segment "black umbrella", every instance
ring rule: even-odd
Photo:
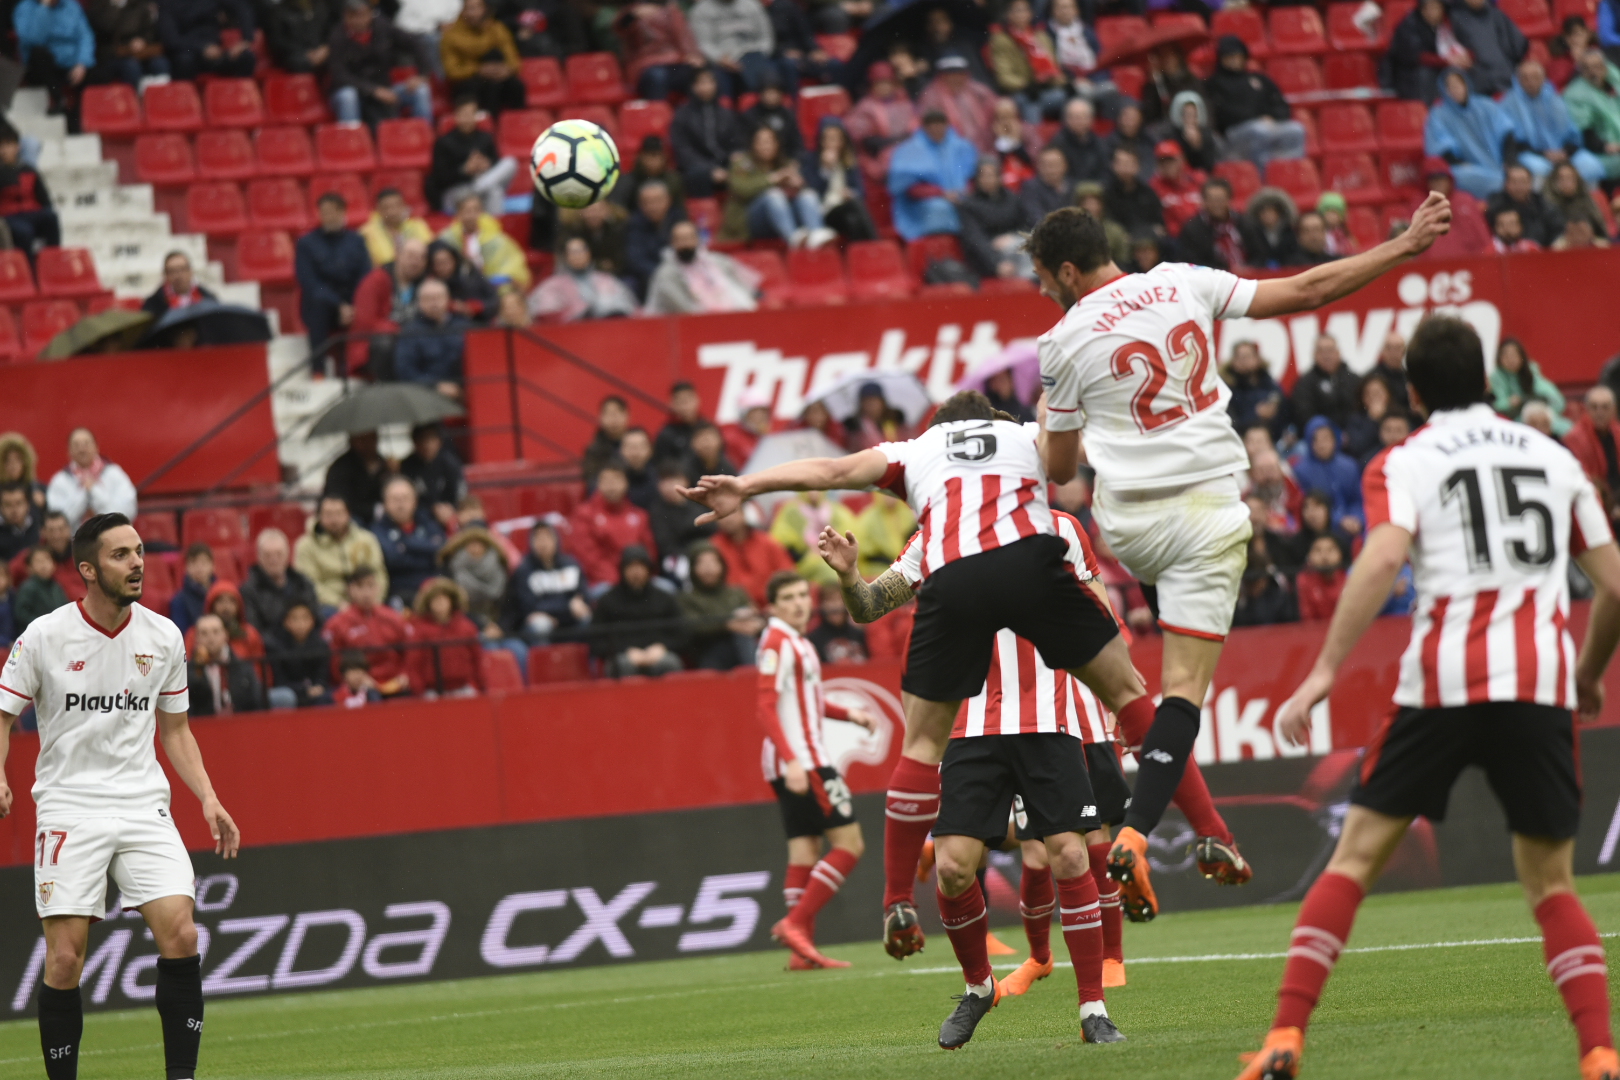
[[[860,86],[864,84],[867,69],[875,61],[886,58],[890,47],[898,41],[921,42],[925,39],[928,13],[935,8],[943,8],[951,17],[956,29],[955,40],[971,60],[977,58],[988,38],[988,17],[984,9],[970,0],[901,0],[873,17],[863,25],[857,50],[843,70],[842,80],[853,96],[857,96]]]
[[[204,299],[181,308],[172,308],[149,331],[143,343],[144,347],[157,348],[198,345],[202,346],[262,342],[269,342],[272,337],[267,317],[261,312],[241,306],[222,304],[214,300]]]
[[[407,424],[412,426],[464,415],[462,406],[429,388],[412,383],[382,383],[361,387],[338,401],[311,427],[310,436],[358,433],[374,431],[386,424]]]

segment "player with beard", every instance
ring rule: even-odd
[[[238,829],[215,795],[188,723],[187,663],[183,639],[173,622],[137,604],[143,588],[144,551],[139,535],[122,513],[89,517],[73,536],[73,555],[88,591],[84,599],[37,619],[16,641],[0,674],[0,767],[4,764],[11,726],[29,704],[37,711],[40,744],[36,770],[35,900],[46,942],[43,985],[39,995],[39,1027],[48,1080],[75,1080],[84,1019],[79,984],[85,962],[90,922],[106,916],[108,874],[118,886],[120,907],[140,911],[158,948],[155,994],[163,1032],[167,1080],[193,1080],[204,1020],[198,934],[193,919],[194,869],[169,809],[170,789],[152,743],[158,736],[175,771],[199,799],[218,854],[232,859],[240,846]],[[12,794],[0,772],[0,818],[11,812]]]

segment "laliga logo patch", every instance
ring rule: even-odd
[[[7,666],[12,666],[20,663],[20,659],[23,651],[23,642],[19,640],[14,643],[7,660]]]
[[[134,657],[135,664],[141,676],[148,676],[152,670],[154,657],[150,654],[136,654]]]
[[[54,892],[54,881],[41,882],[38,886],[38,890],[41,903],[48,905]]]

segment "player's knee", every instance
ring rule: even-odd
[[[858,833],[852,836],[841,839],[835,846],[849,853],[855,858],[859,859],[864,853],[865,849],[863,837]]]
[[[1078,833],[1069,833],[1047,839],[1047,846],[1051,870],[1055,878],[1066,879],[1076,877],[1089,872],[1089,858],[1086,846]]]
[[[47,984],[58,989],[68,989],[78,984],[84,962],[84,956],[77,943],[72,941],[58,941],[51,944],[46,954],[44,977]]]
[[[947,896],[956,896],[966,889],[975,879],[977,867],[976,862],[967,862],[956,857],[954,853],[938,853],[936,860],[936,872],[940,888]]]
[[[168,957],[177,959],[198,955],[198,933],[194,922],[188,916],[182,923],[171,928],[161,951]]]

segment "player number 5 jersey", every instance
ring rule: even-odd
[[[1434,708],[1489,701],[1521,701],[1566,708],[1574,706],[1574,644],[1567,627],[1569,557],[1614,539],[1598,496],[1575,458],[1559,444],[1528,427],[1499,418],[1487,404],[1435,413],[1423,428],[1370,462],[1362,480],[1369,529],[1387,521],[1413,533],[1411,553],[1417,596],[1410,643],[1402,658],[1395,702],[1402,706]]]
[[[1103,487],[1124,491],[1183,486],[1232,474],[1247,467],[1245,448],[1226,414],[1231,392],[1219,376],[1213,347],[1215,319],[1244,317],[1254,297],[1258,283],[1215,269],[1174,263],[1159,265],[1147,273],[1126,275],[1082,297],[1038,342],[1042,382],[1047,394],[1047,428],[1052,431],[1084,430],[1085,452]]]
[[[16,715],[31,703],[37,711],[40,744],[33,795],[41,822],[88,816],[126,816],[169,805],[170,789],[155,752],[156,711],[185,713],[189,707],[185,645],[175,623],[138,604],[129,608],[129,617],[113,635],[90,621],[78,603],[65,605],[31,623],[15,644],[0,674],[0,710]]]

